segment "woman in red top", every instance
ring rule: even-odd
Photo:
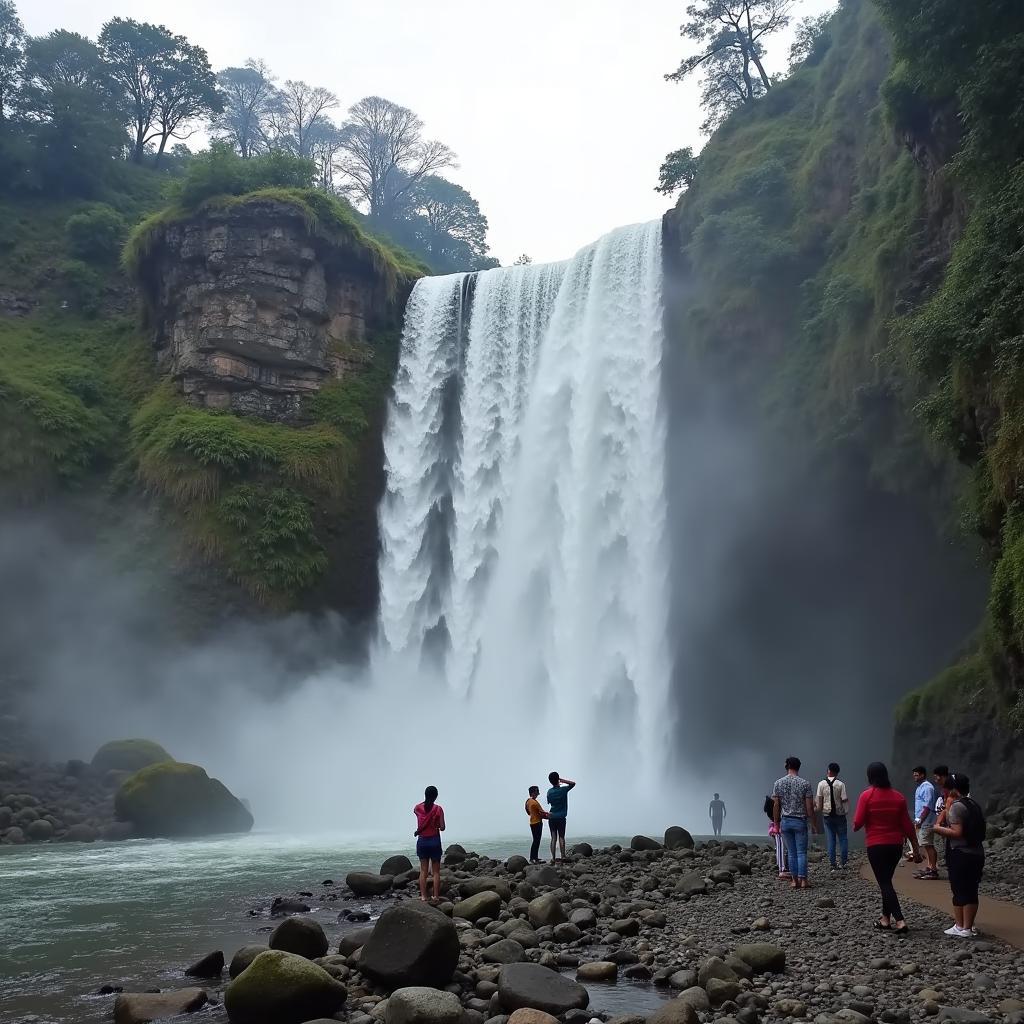
[[[883,930],[889,929],[902,934],[908,930],[892,881],[895,870],[901,859],[904,839],[911,840],[915,862],[920,863],[922,859],[917,836],[912,824],[904,795],[892,788],[886,765],[874,761],[867,768],[867,780],[870,788],[860,795],[854,818],[853,831],[866,830],[867,855],[882,897],[882,914],[874,927]]]
[[[436,787],[428,786],[425,791],[425,800],[413,808],[417,823],[417,828],[414,834],[417,839],[417,854],[420,864],[419,884],[421,900],[427,901],[427,886],[428,872],[432,867],[433,881],[433,902],[437,902],[440,895],[440,871],[442,855],[442,846],[440,833],[445,830],[445,821],[443,809],[436,801],[438,794]]]

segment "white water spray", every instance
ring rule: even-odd
[[[478,712],[490,710],[509,726],[516,707],[555,730],[565,763],[580,766],[611,741],[629,743],[632,769],[657,770],[666,752],[671,721],[668,697],[670,662],[667,646],[668,560],[665,540],[664,429],[659,388],[662,353],[661,226],[658,222],[615,230],[568,262],[422,280],[410,299],[393,404],[385,437],[388,489],[381,507],[381,645],[376,665],[401,657],[430,675],[436,668],[454,696]]]

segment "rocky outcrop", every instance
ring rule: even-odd
[[[317,392],[326,380],[343,377],[369,358],[375,334],[395,325],[408,289],[387,280],[365,250],[357,245],[345,246],[313,231],[300,207],[266,197],[226,206],[204,208],[186,220],[170,223],[157,236],[139,268],[139,279],[147,298],[159,365],[177,381],[187,399],[195,405],[250,414],[277,421],[300,421],[303,417],[303,398]]]

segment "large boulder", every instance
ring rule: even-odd
[[[396,990],[388,999],[384,1018],[385,1024],[461,1024],[463,1010],[459,997],[449,992],[427,987],[407,987]]]
[[[662,849],[662,844],[649,837],[641,835],[636,835],[631,838],[630,848],[634,851],[654,851]]]
[[[231,1024],[301,1024],[314,1018],[331,1016],[343,1006],[347,997],[347,989],[322,968],[301,956],[281,950],[269,950],[259,954],[250,965],[228,985],[224,995],[224,1005]]]
[[[379,874],[382,876],[396,876],[413,870],[413,866],[409,858],[404,855],[396,855],[386,859],[381,866]]]
[[[496,918],[501,911],[502,901],[498,893],[490,891],[482,891],[456,903],[452,912],[453,916],[473,922],[481,918]]]
[[[297,917],[289,917],[280,923],[271,934],[268,943],[270,949],[283,950],[312,960],[327,954],[329,947],[328,940],[321,925],[316,921],[309,918]]]
[[[231,960],[229,966],[229,978],[233,979],[242,973],[255,959],[259,955],[267,950],[267,946],[250,945],[241,947],[236,951]]]
[[[676,891],[689,896],[707,893],[707,883],[703,874],[698,872],[689,872],[675,886]]]
[[[693,849],[695,844],[691,835],[686,829],[679,826],[671,826],[666,831],[664,837],[664,846],[666,850],[689,849]]]
[[[524,946],[514,938],[504,938],[485,947],[482,951],[481,956],[484,962],[494,964],[505,964],[522,962],[526,959]]]
[[[131,776],[122,784],[115,797],[115,810],[117,819],[131,823],[136,833],[141,836],[174,837],[246,832],[252,829],[253,818],[238,799],[218,780],[210,778],[201,767],[183,762],[165,761],[142,769]]]
[[[528,908],[528,915],[530,923],[535,929],[547,925],[553,926],[568,921],[565,911],[557,897],[553,894],[543,894],[530,901]]]
[[[36,842],[47,841],[53,838],[54,830],[52,823],[44,818],[31,821],[26,825],[25,832],[28,839]]]
[[[690,1002],[681,998],[677,998],[665,1002],[660,1008],[647,1018],[647,1024],[699,1024],[700,1020],[697,1011]]]
[[[498,977],[498,996],[502,1008],[507,1012],[525,1008],[538,1009],[556,1016],[562,1015],[570,1010],[587,1008],[589,1001],[589,994],[583,986],[549,968],[534,963],[517,963],[503,966]]]
[[[225,964],[225,959],[223,951],[215,950],[189,966],[184,972],[186,976],[206,979],[219,977],[223,971]]]
[[[709,981],[713,978],[722,981],[734,983],[739,980],[735,973],[720,957],[712,956],[707,959],[700,965],[698,973],[698,983],[702,988],[707,989]]]
[[[510,901],[512,897],[512,892],[508,882],[496,877],[488,876],[480,876],[466,880],[459,885],[459,894],[464,899],[486,892],[497,893],[504,902]]]
[[[393,876],[387,875],[376,875],[370,872],[351,872],[346,877],[346,883],[354,895],[362,897],[382,895],[390,891],[393,885]]]
[[[384,911],[360,952],[360,965],[362,972],[390,989],[412,986],[444,987],[450,981],[458,963],[460,949],[457,931],[452,921],[442,912],[419,901],[409,901]]]
[[[529,884],[536,886],[546,886],[555,887],[561,885],[561,876],[558,870],[554,866],[548,865],[543,865],[527,873],[526,880]]]
[[[112,770],[133,773],[151,765],[173,760],[170,754],[160,745],[152,741],[144,739],[130,739],[109,742],[100,747],[94,755],[91,762],[92,768],[100,774]]]
[[[510,1015],[507,1020],[507,1024],[558,1024],[558,1019],[551,1015],[542,1011],[529,1008],[521,1008]],[[638,1024],[642,1024],[643,1018],[639,1018]]]
[[[114,1005],[114,1024],[141,1024],[175,1017],[182,1014],[195,1012],[208,1002],[208,996],[202,988],[187,988],[179,990],[157,993],[126,993],[118,995]]]
[[[364,946],[369,939],[373,932],[373,926],[369,926],[353,930],[342,935],[339,942],[339,954],[347,956]]]
[[[760,974],[767,973],[781,973],[785,971],[786,959],[786,953],[782,947],[767,942],[756,942],[738,945],[735,951],[735,955],[751,967],[754,973]]]

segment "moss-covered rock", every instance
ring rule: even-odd
[[[226,989],[223,1001],[231,1024],[297,1024],[317,1018],[330,1017],[343,1006],[347,997],[347,989],[320,967],[301,956],[280,950],[270,950],[261,953]]]
[[[119,771],[136,772],[151,765],[175,760],[159,743],[144,739],[127,739],[108,742],[100,747],[91,760],[92,767],[98,771]]]
[[[124,782],[115,797],[115,811],[119,820],[131,822],[138,835],[173,837],[250,831],[253,824],[252,816],[239,800],[218,780],[210,778],[202,767],[182,762],[167,761],[143,768]]]

